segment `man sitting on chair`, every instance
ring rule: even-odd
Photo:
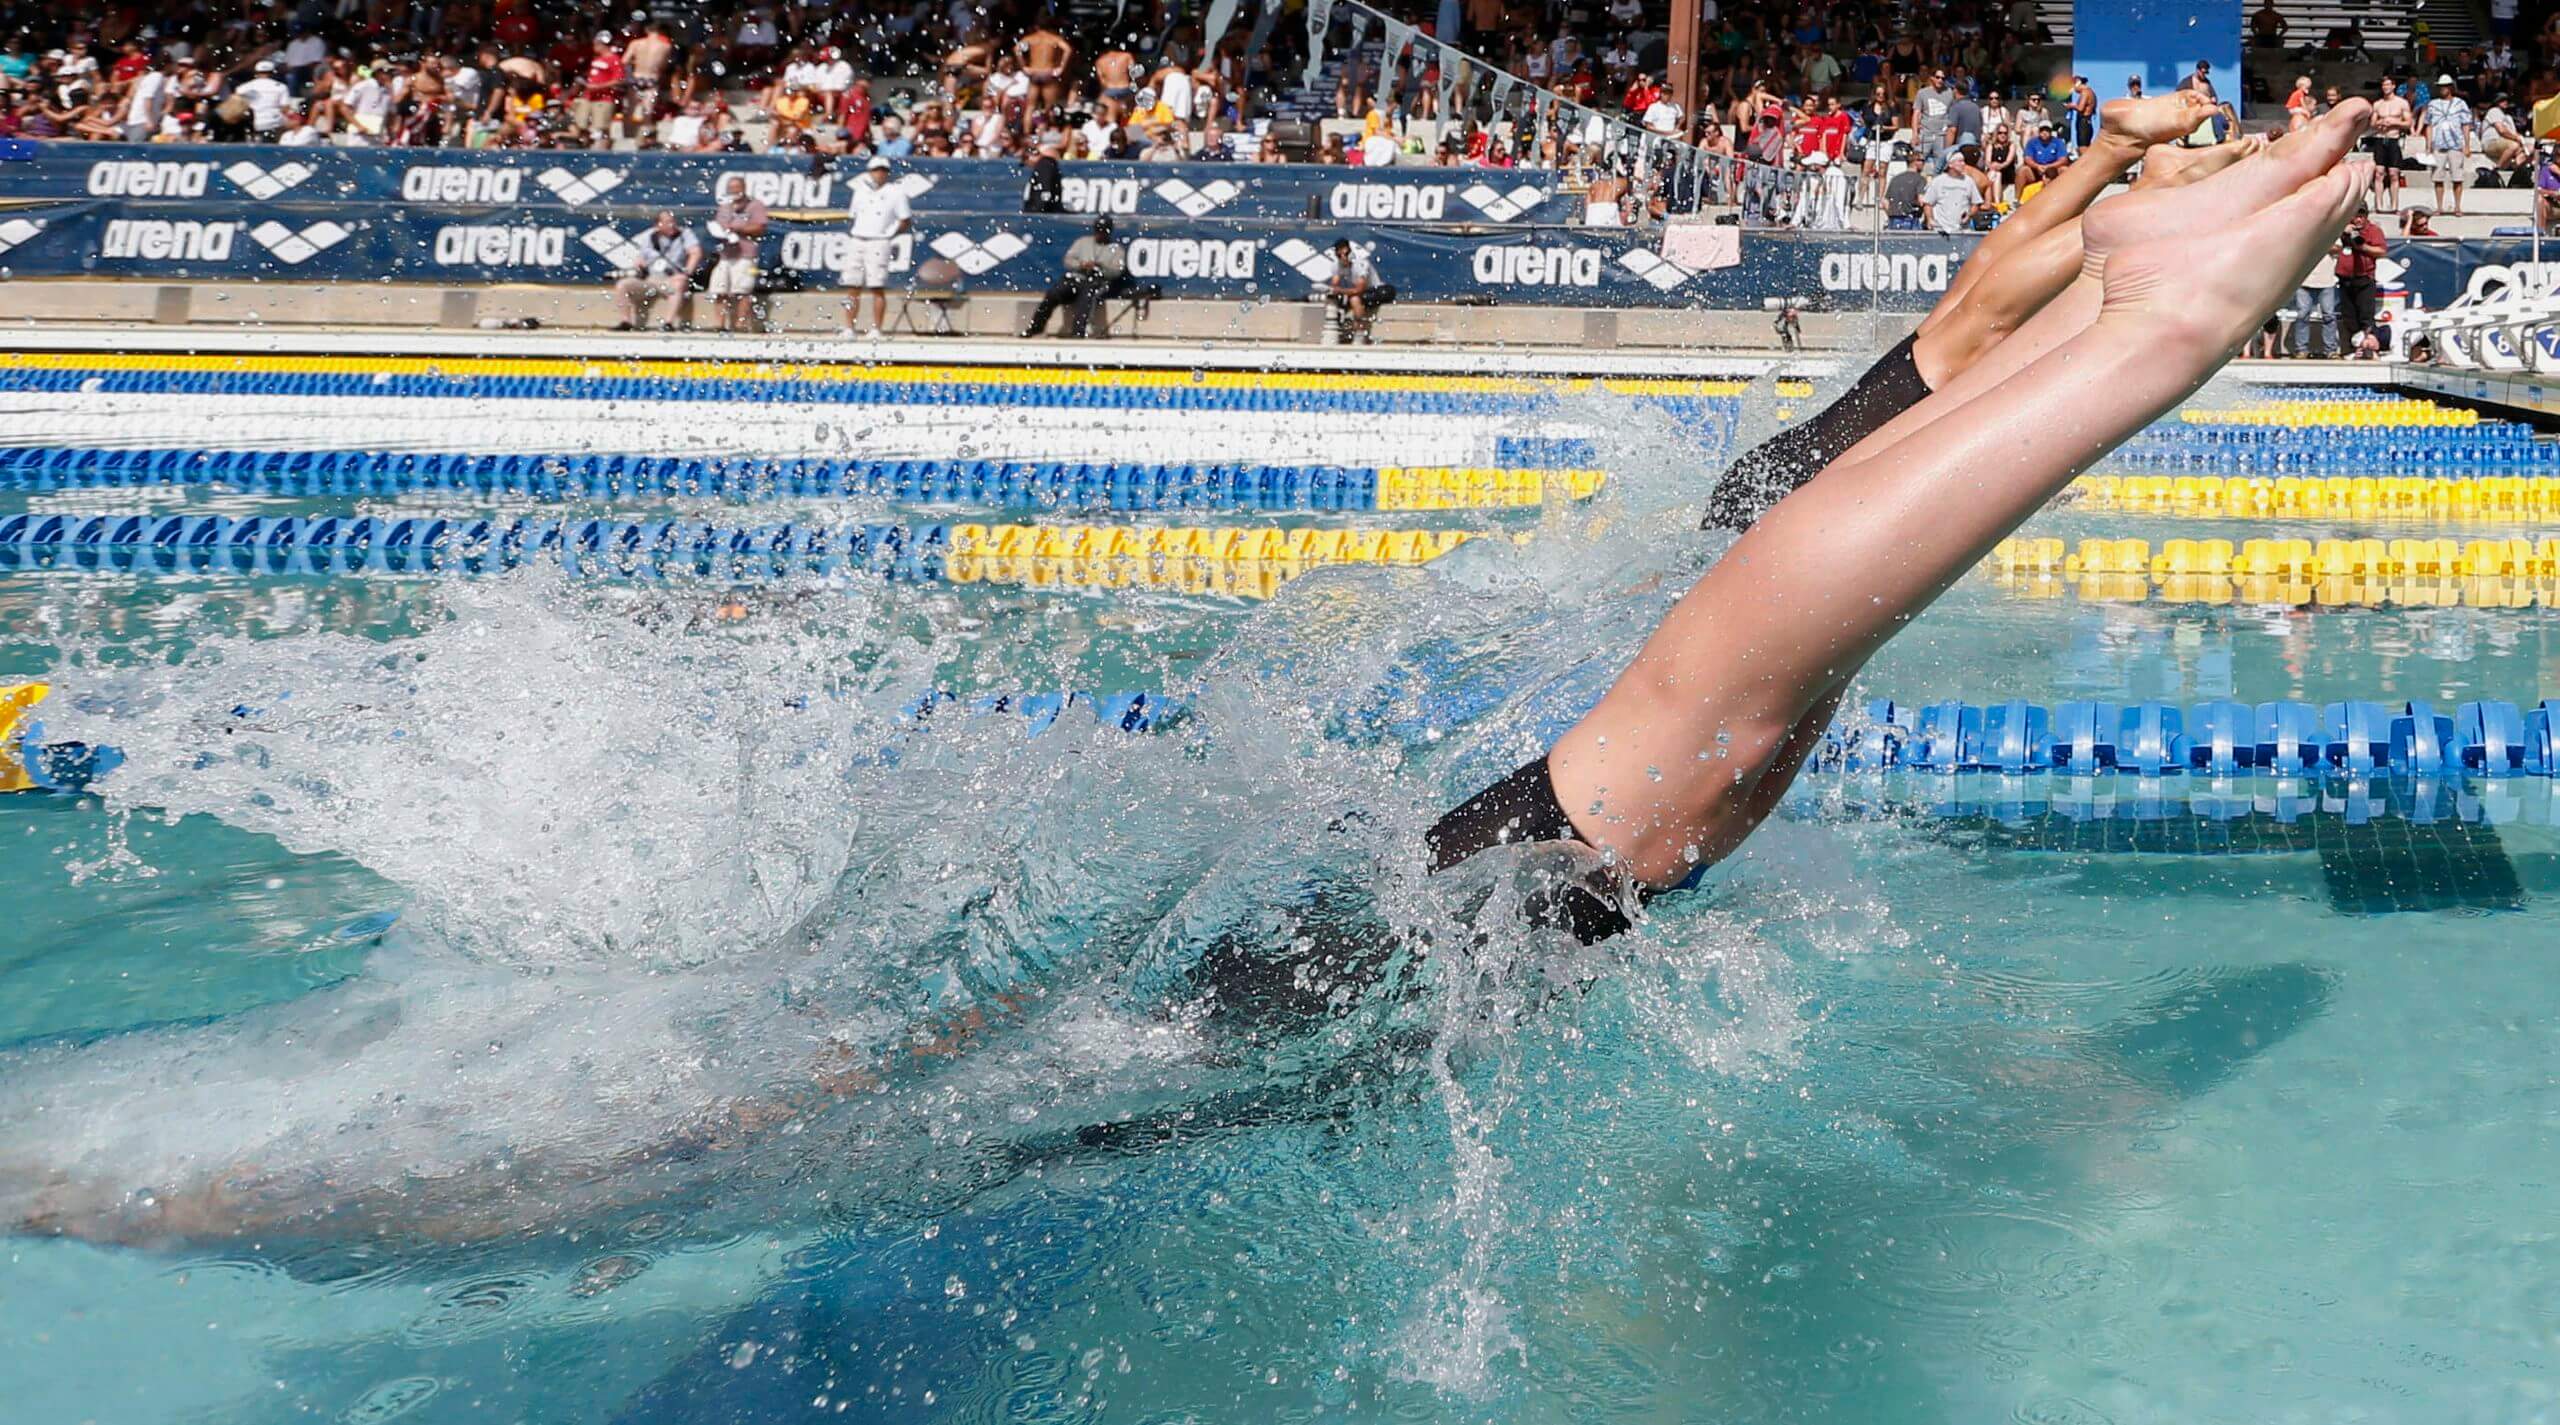
[[[1108,216],[1096,217],[1091,234],[1077,239],[1065,254],[1062,279],[1045,292],[1022,336],[1027,338],[1045,335],[1049,320],[1058,307],[1073,302],[1070,336],[1081,340],[1089,335],[1094,307],[1129,286],[1125,247],[1113,239],[1113,224]]]

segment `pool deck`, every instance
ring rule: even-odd
[[[1388,344],[1370,347],[1336,347],[1244,341],[1115,341],[1072,344],[915,337],[852,341],[798,336],[420,329],[343,326],[269,327],[104,322],[31,325],[0,332],[0,352],[303,356],[445,357],[874,365],[894,364],[1060,370],[1199,370],[1380,375],[1710,379],[1821,378],[1843,375],[1862,363],[1838,353],[1779,354],[1763,349],[1702,347],[1683,351]],[[2229,367],[2230,374],[2269,384],[2362,385],[2404,382],[2411,368],[2367,363],[2239,361]],[[2560,388],[2543,398],[2560,414]]]

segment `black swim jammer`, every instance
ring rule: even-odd
[[[1833,460],[1931,394],[1914,360],[1916,333],[1887,352],[1848,390],[1819,413],[1764,442],[1733,463],[1709,494],[1700,528],[1739,531],[1746,529],[1784,496],[1811,480]]]
[[[1426,834],[1433,873],[1445,871],[1494,846],[1549,842],[1583,843],[1553,789],[1547,758],[1543,756],[1521,767],[1442,817]],[[1624,932],[1632,925],[1620,909],[1592,887],[1567,879],[1548,892],[1532,894],[1523,915],[1532,925],[1565,927],[1581,943],[1592,944]]]

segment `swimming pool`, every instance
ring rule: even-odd
[[[1487,890],[1414,877],[1421,827],[1580,708],[1717,544],[1694,531],[1702,463],[1794,402],[1759,383],[1650,389],[1420,381],[1084,382],[1081,407],[929,373],[857,405],[815,385],[697,392],[706,374],[536,374],[511,391],[429,386],[454,372],[265,370],[236,361],[192,388],[143,363],[10,366],[0,436],[13,446],[268,452],[271,462],[108,459],[0,494],[24,557],[0,578],[0,680],[47,678],[43,737],[114,745],[127,759],[86,797],[0,796],[19,929],[0,968],[0,1206],[25,1223],[0,1266],[6,1397],[32,1420],[1195,1420],[2512,1420],[2548,1410],[2552,1266],[2534,1206],[2553,1167],[2541,950],[2560,877],[2545,778],[2444,778],[2443,803],[2335,777],[2217,824],[2188,776],[2039,780],[2031,804],[1921,769],[1813,775],[1746,853],[1606,947],[1516,940],[1352,971],[1301,955],[1311,887],[1365,887],[1383,921],[1427,941]],[[1983,571],[1887,647],[1860,692],[1902,702],[2539,701],[2553,650],[2543,603],[2466,597],[2465,575],[2365,570],[2390,598],[2197,597],[2169,572]],[[2063,543],[2232,539],[2539,538],[2539,514],[2212,506],[2167,495],[2058,506],[2021,533]],[[979,701],[1064,689],[1161,695],[1147,729],[1065,708]],[[1006,525],[1229,530],[1179,546],[985,533]],[[330,450],[559,457],[550,463],[288,460]],[[1239,488],[1235,471],[1284,464],[1306,478]],[[2224,381],[2199,410],[2272,399]],[[692,463],[580,466],[595,451]]]

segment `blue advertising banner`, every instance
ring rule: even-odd
[[[744,178],[753,195],[777,211],[843,211],[857,172],[801,155],[91,144],[37,143],[33,158],[0,164],[0,200],[99,198],[132,201],[340,201],[597,210],[705,209],[732,174]],[[1582,202],[1547,171],[1418,168],[1367,169],[1304,165],[1079,162],[1066,166],[1064,199],[1069,212],[1126,216],[1450,223],[1555,224],[1579,221]],[[1022,212],[1025,169],[1010,161],[953,159],[901,161],[896,179],[920,214],[1004,215]]]
[[[1695,268],[1661,255],[1650,236],[1617,230],[1546,227],[1479,230],[1365,222],[1233,220],[1135,219],[1118,224],[1131,275],[1173,297],[1294,300],[1308,298],[1331,276],[1335,239],[1348,237],[1409,300],[1505,304],[1736,309],[1782,297],[1842,308],[1921,312],[1943,292],[1975,239],[1914,234],[1865,237],[1736,232],[1720,258]],[[647,210],[566,211],[556,206],[453,206],[376,202],[103,199],[0,207],[0,268],[17,277],[448,282],[601,283],[627,267]],[[924,215],[894,254],[893,271],[904,275],[935,256],[952,262],[968,285],[986,291],[1038,291],[1058,279],[1068,245],[1090,227],[1084,218]],[[853,241],[837,218],[780,217],[763,240],[763,266],[795,274],[809,287],[836,286]]]

